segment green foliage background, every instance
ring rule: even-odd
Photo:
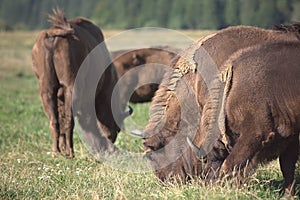
[[[300,0],[183,0],[90,0],[86,1],[82,0],[0,0],[0,30],[40,29],[48,26],[46,16],[53,8],[58,6],[64,9],[68,18],[72,18],[80,15],[91,19],[103,28],[118,29],[126,29],[138,27],[155,26],[178,29],[218,29],[232,25],[244,24],[245,25],[252,25],[269,28],[272,24],[288,23],[296,21],[300,21]]]

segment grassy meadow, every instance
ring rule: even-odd
[[[66,159],[62,157],[52,158],[51,153],[51,138],[48,126],[48,121],[43,111],[38,92],[38,82],[31,70],[31,49],[37,32],[9,32],[0,34],[0,172],[0,199],[280,199],[283,180],[277,160],[259,168],[254,174],[249,177],[249,181],[240,187],[236,187],[232,182],[223,182],[217,183],[212,186],[205,186],[203,181],[196,179],[187,184],[160,183],[152,173],[131,173],[113,169],[100,163],[91,156],[82,143],[78,135],[74,133],[75,159]],[[143,151],[140,139],[120,132],[116,145],[120,148],[130,151],[139,152]],[[132,119],[142,125],[147,123],[148,111],[149,104],[132,105],[135,111]],[[194,38],[198,38],[210,32],[192,31],[185,31],[184,33]],[[104,31],[106,37],[118,33],[118,31]],[[300,179],[299,164],[297,170],[297,179]],[[298,194],[300,189],[298,184],[297,190]]]

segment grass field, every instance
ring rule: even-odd
[[[36,32],[11,32],[9,33],[0,33],[0,167],[1,172],[0,181],[0,199],[276,199],[280,198],[283,179],[279,168],[278,161],[274,161],[265,166],[261,166],[249,179],[247,183],[239,187],[230,182],[223,182],[217,183],[212,186],[205,186],[201,180],[193,180],[187,184],[160,183],[152,173],[130,173],[110,168],[96,161],[85,148],[77,134],[75,134],[75,152],[76,156],[73,160],[60,157],[52,158],[49,152],[51,148],[51,139],[48,127],[48,121],[45,116],[38,93],[38,83],[31,70],[31,50]],[[116,143],[119,148],[130,151],[143,152],[141,142],[138,138],[120,133]],[[135,114],[132,119],[141,124],[146,124],[149,104],[134,105]],[[190,31],[183,32],[191,37],[197,38],[210,32]],[[107,37],[119,31],[104,32]],[[297,169],[297,179],[300,179],[298,164]],[[296,191],[300,191],[299,185]]]

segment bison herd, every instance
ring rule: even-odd
[[[113,144],[125,118],[131,114],[132,110],[124,111],[128,100],[134,103],[151,101],[150,118],[145,130],[133,132],[141,136],[147,157],[154,172],[160,180],[187,180],[192,177],[199,177],[211,182],[219,178],[237,177],[241,179],[255,169],[257,165],[278,158],[284,179],[285,195],[295,195],[295,184],[294,175],[299,152],[300,112],[300,50],[300,24],[276,26],[271,30],[247,26],[235,26],[218,31],[195,42],[184,51],[167,46],[150,47],[136,50],[124,50],[108,53],[101,30],[89,20],[79,17],[67,21],[62,11],[57,9],[49,17],[52,27],[38,33],[32,52],[32,69],[39,81],[39,90],[44,110],[50,122],[50,130],[52,137],[52,155],[60,153],[68,157],[74,157],[73,138],[74,116],[78,116],[80,125],[88,142],[98,151],[112,152],[117,150]],[[96,67],[105,69],[97,84],[94,99],[90,100],[81,97],[89,86],[82,88],[75,88],[76,77],[81,65],[90,52],[101,43],[101,53],[111,61],[108,67],[100,61],[96,63]],[[147,65],[145,70],[138,71],[131,76],[126,76],[116,94],[118,107],[117,117],[111,111],[111,97],[116,84],[126,73]],[[190,111],[188,118],[183,118],[183,107],[192,99],[195,103],[192,108],[197,115]],[[95,120],[85,108],[92,104],[96,114]],[[168,66],[169,71],[155,67],[155,63]],[[183,80],[190,87],[191,96],[182,85]],[[149,77],[155,78],[155,83],[143,83]],[[171,162],[165,163],[173,154],[179,155]],[[191,134],[191,127],[197,127],[195,133]],[[77,102],[76,109],[71,107],[73,101]],[[135,88],[134,92],[128,92],[129,88]],[[206,62],[208,56],[212,61]],[[192,118],[199,118],[196,122]],[[96,135],[98,140],[94,141]],[[182,143],[185,148],[181,148]]]

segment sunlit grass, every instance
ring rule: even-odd
[[[12,33],[0,33],[0,153],[0,168],[1,172],[0,181],[0,199],[278,199],[281,193],[282,177],[277,160],[259,169],[249,178],[249,181],[240,187],[235,186],[232,182],[218,182],[212,185],[205,185],[203,181],[196,179],[186,184],[160,183],[152,173],[132,173],[114,169],[94,159],[85,148],[77,134],[74,135],[76,157],[72,159],[66,159],[62,157],[52,158],[50,153],[51,147],[51,138],[48,127],[48,121],[44,114],[38,92],[38,83],[31,70],[31,50],[36,32],[14,32]],[[143,152],[141,139],[124,133],[120,133],[116,143],[119,148],[134,152]],[[140,128],[147,124],[149,103],[133,105],[134,113],[132,119]],[[186,33],[196,36],[197,32],[190,31]],[[299,178],[299,168],[297,174]]]

